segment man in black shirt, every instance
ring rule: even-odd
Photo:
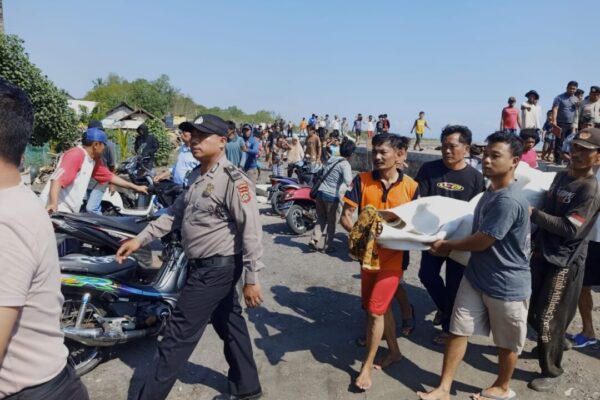
[[[597,218],[600,207],[600,186],[593,172],[593,166],[600,163],[600,129],[588,128],[581,131],[576,135],[572,143],[571,162],[568,170],[557,174],[540,209],[530,208],[532,222],[539,227],[534,236],[534,249],[531,261],[532,281],[532,294],[528,320],[538,335],[537,352],[542,374],[541,378],[534,379],[530,384],[531,388],[538,391],[547,391],[552,390],[563,371],[561,365],[565,332],[575,314],[584,276],[584,269],[588,243],[588,236]]]
[[[469,154],[469,150],[472,140],[472,134],[468,127],[457,125],[445,127],[441,133],[442,151],[442,159],[423,164],[415,179],[419,185],[419,193],[420,197],[435,196],[441,196],[468,201],[484,191],[484,179],[482,174],[465,162],[465,155]],[[441,322],[443,332],[433,340],[439,344],[444,344],[448,335],[450,319],[456,295],[464,270],[463,266],[447,257],[439,257],[431,255],[428,251],[423,251],[422,256],[419,277],[438,309],[439,314],[436,323]],[[446,265],[446,279],[445,284],[440,275],[441,268],[445,261]]]
[[[157,139],[150,133],[148,128],[146,124],[142,124],[136,129],[137,135],[134,144],[134,150],[136,154],[140,155],[143,159],[143,164],[146,168],[151,169],[154,167],[154,163],[157,152],[159,148],[159,144]]]

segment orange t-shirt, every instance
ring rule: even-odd
[[[366,205],[371,205],[380,210],[393,208],[411,201],[418,197],[417,182],[399,170],[399,178],[387,189],[383,185],[378,171],[360,173],[354,179],[350,187],[343,200],[346,204],[359,209],[359,214]],[[378,248],[379,256],[379,261],[381,269],[392,270],[402,272],[403,260],[404,251],[393,250],[384,248]]]

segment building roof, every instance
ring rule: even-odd
[[[143,109],[139,108],[117,119],[111,118],[108,116],[101,121],[105,129],[124,129],[135,130],[143,123],[148,119],[158,119],[157,117]],[[118,108],[119,107],[114,107],[113,111]]]
[[[124,107],[128,108],[132,112],[136,110],[125,102],[121,102],[106,113],[107,116],[109,116],[118,109],[122,107]]]

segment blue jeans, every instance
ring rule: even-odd
[[[104,194],[109,184],[101,184],[97,183],[96,185],[90,193],[86,205],[86,210],[88,213],[92,213],[96,214],[101,215],[101,202]]]
[[[421,263],[419,273],[419,278],[437,307],[443,314],[442,328],[444,332],[448,332],[450,320],[456,296],[463,274],[465,267],[447,257],[439,257],[431,255],[428,251],[422,251]],[[440,275],[441,268],[446,261],[446,277],[445,284]]]

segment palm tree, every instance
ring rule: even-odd
[[[4,28],[3,11],[3,4],[2,0],[0,0],[0,33],[4,33]]]

